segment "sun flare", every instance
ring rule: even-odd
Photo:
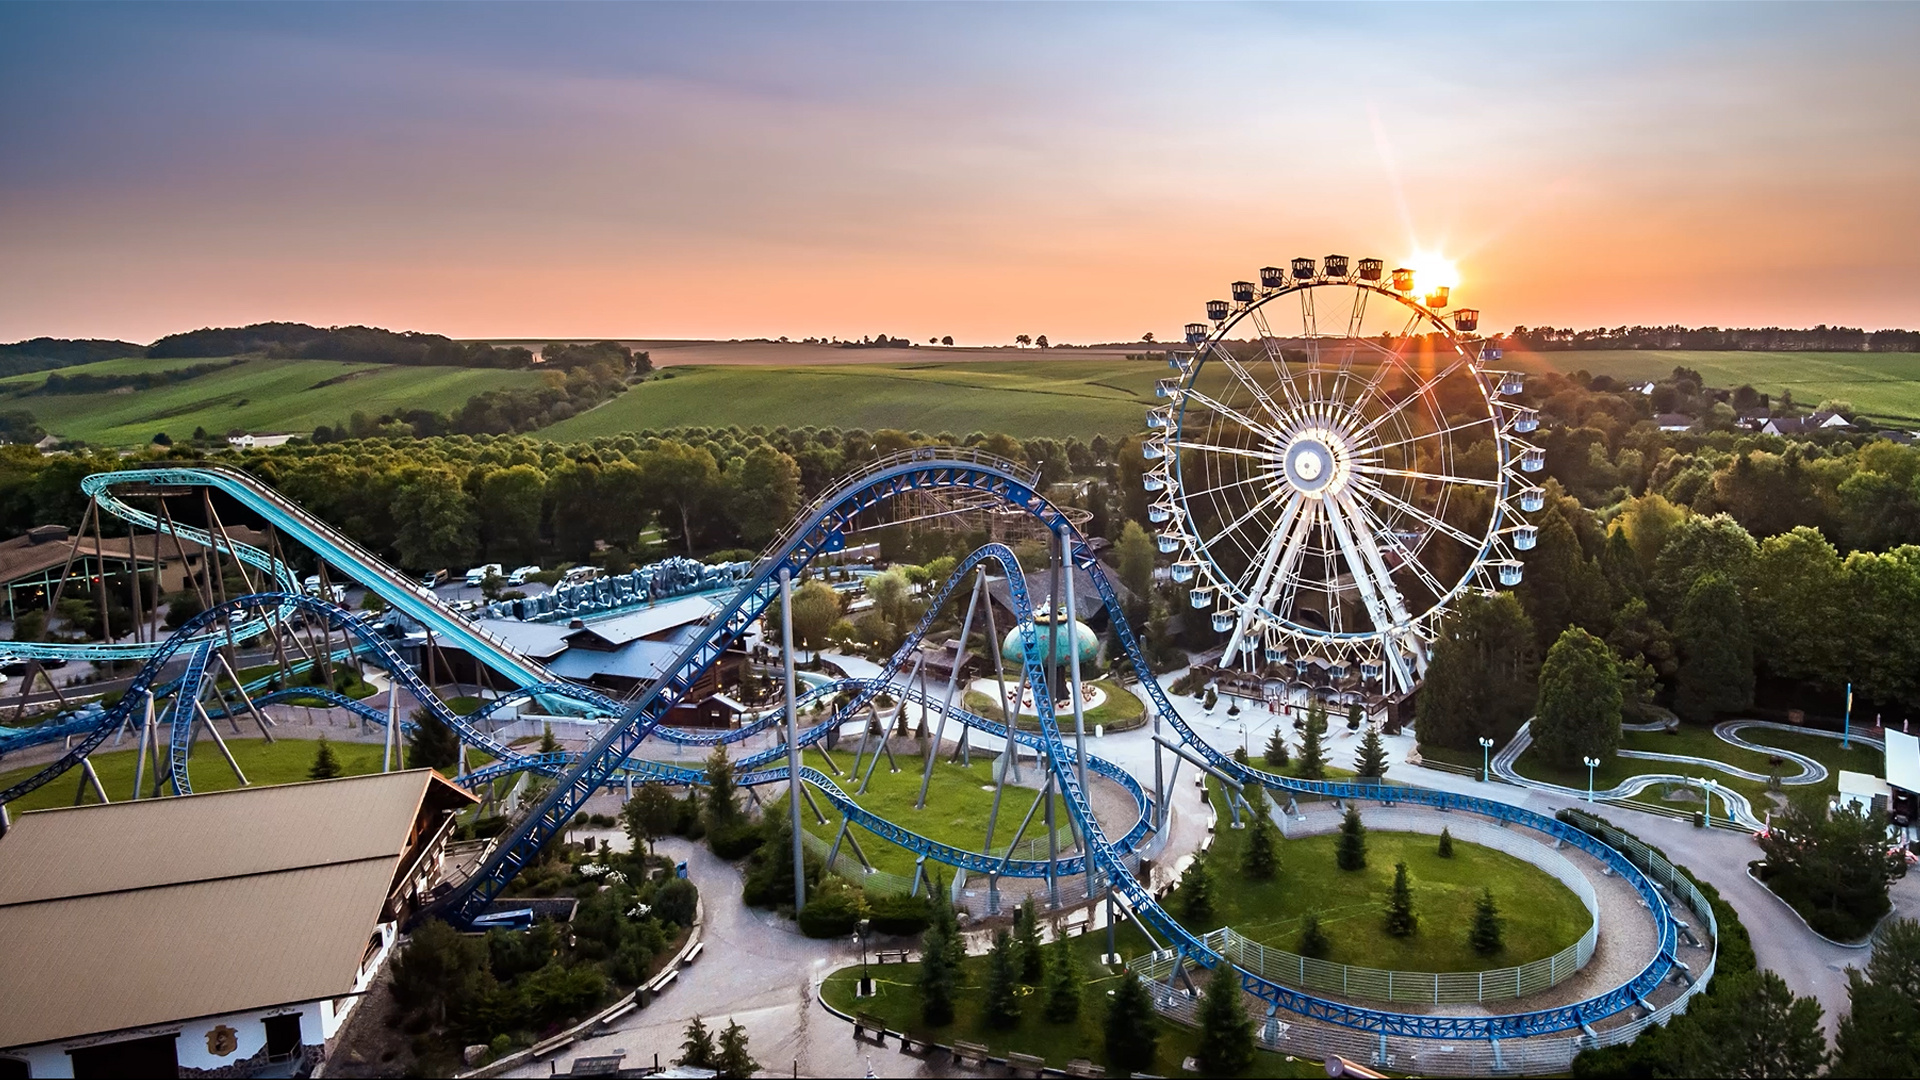
[[[1441,287],[1453,288],[1459,285],[1459,271],[1456,262],[1437,252],[1424,250],[1415,252],[1405,264],[1415,271],[1415,287],[1420,290],[1431,290]]]

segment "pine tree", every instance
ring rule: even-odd
[[[1068,1023],[1078,1018],[1081,1004],[1082,976],[1078,960],[1067,937],[1061,936],[1056,938],[1049,950],[1046,979],[1045,1017],[1052,1023]]]
[[[759,1071],[760,1065],[748,1054],[748,1037],[743,1027],[731,1019],[720,1036],[719,1051],[715,1066],[717,1077],[723,1080],[746,1080]]]
[[[414,710],[411,717],[414,727],[408,739],[407,764],[409,768],[442,768],[454,766],[458,759],[460,743],[454,732],[431,711],[423,708]]]
[[[1182,875],[1178,888],[1184,918],[1191,924],[1208,924],[1214,917],[1214,884],[1210,869],[1207,864],[1206,851],[1195,853],[1194,858]]]
[[[1282,728],[1276,724],[1269,737],[1264,754],[1264,761],[1267,769],[1278,772],[1290,764],[1291,758],[1287,742]]]
[[[1249,813],[1249,821],[1240,868],[1243,876],[1256,881],[1272,880],[1279,872],[1280,864],[1276,848],[1275,835],[1276,831],[1269,812],[1269,803],[1262,786],[1250,783],[1245,789]]]
[[[1339,869],[1347,871],[1360,871],[1366,868],[1366,851],[1365,828],[1357,808],[1349,804],[1342,822],[1340,836],[1337,844],[1336,859]]]
[[[1021,1008],[1016,985],[1012,942],[1007,932],[1001,929],[995,936],[988,958],[988,978],[985,994],[985,1017],[992,1027],[1004,1029],[1014,1027],[1020,1022]]]
[[[1346,726],[1349,731],[1358,731],[1362,725],[1364,716],[1363,709],[1360,703],[1356,701],[1349,703],[1346,716]]]
[[[1920,923],[1910,918],[1889,920],[1878,935],[1864,973],[1852,968],[1848,972],[1850,1010],[1838,1021],[1833,1076],[1904,1077],[1920,1075],[1920,1041],[1913,1033],[1920,1030]]]
[[[1244,1074],[1254,1063],[1254,1024],[1243,1005],[1239,976],[1232,964],[1220,963],[1208,981],[1199,1012],[1200,1035],[1195,1057],[1200,1075],[1212,1077],[1229,1077]]]
[[[557,753],[561,748],[559,743],[552,730],[550,722],[543,725],[543,733],[539,747],[539,753],[543,755]]]
[[[1449,828],[1444,827],[1440,835],[1437,850],[1437,855],[1442,858],[1454,858],[1453,840]]]
[[[1369,727],[1356,756],[1356,778],[1378,780],[1383,779],[1388,767],[1386,751],[1378,727]]]
[[[1503,949],[1503,923],[1489,887],[1483,890],[1483,895],[1475,901],[1475,911],[1469,934],[1469,945],[1482,956],[1489,956]]]
[[[1331,943],[1321,925],[1318,913],[1309,911],[1305,916],[1298,950],[1301,955],[1307,958],[1325,960],[1331,951]]]
[[[731,823],[739,813],[732,799],[735,787],[733,769],[724,745],[715,745],[705,762],[704,769],[707,782],[707,806],[708,826],[711,831],[719,826]]]
[[[937,923],[923,932],[922,953],[918,983],[922,1000],[922,1019],[925,1024],[935,1027],[944,1026],[954,1020],[954,994],[958,975],[948,959],[948,940],[944,928]]]
[[[1044,956],[1035,903],[1032,897],[1028,896],[1016,911],[1013,935],[1015,954],[1015,968],[1021,981],[1028,985],[1039,985],[1043,979],[1044,969]]]
[[[673,1064],[692,1068],[711,1069],[716,1068],[717,1056],[712,1036],[699,1016],[695,1016],[685,1030],[685,1038],[682,1044],[683,1053]]]
[[[1417,928],[1405,861],[1396,862],[1394,879],[1384,926],[1387,933],[1395,937],[1406,937],[1414,933]]]
[[[1129,969],[1125,973],[1109,1004],[1105,1026],[1105,1044],[1108,1069],[1124,1075],[1146,1071],[1153,1066],[1157,1050],[1158,1027],[1155,1023],[1151,1000],[1137,973]]]
[[[1321,780],[1325,778],[1326,759],[1322,739],[1325,729],[1325,721],[1323,712],[1317,723],[1311,709],[1305,729],[1299,767],[1296,774],[1299,778],[1309,780]]]
[[[307,774],[310,780],[321,780],[334,778],[342,775],[342,766],[324,734],[317,741],[314,759]]]
[[[1206,688],[1203,706],[1204,710],[1210,712],[1216,707],[1218,700],[1218,695],[1217,691],[1214,687],[1210,686]]]

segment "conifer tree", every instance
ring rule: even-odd
[[[342,767],[335,752],[323,733],[317,741],[314,759],[308,772],[309,780],[321,780],[336,778],[342,774]]]
[[[1325,960],[1331,951],[1331,943],[1321,925],[1318,913],[1309,911],[1305,916],[1298,950],[1300,955],[1312,959]]]
[[[1078,960],[1066,936],[1058,936],[1048,950],[1048,960],[1046,976],[1046,995],[1044,1011],[1047,1020],[1054,1023],[1067,1023],[1079,1017],[1081,1003],[1082,975]]]
[[[1413,905],[1405,861],[1400,861],[1396,863],[1394,881],[1391,892],[1384,927],[1388,934],[1395,937],[1407,937],[1414,933],[1417,927],[1417,919],[1413,911]]]
[[[707,781],[707,822],[709,829],[717,831],[717,827],[731,823],[739,813],[733,799],[735,786],[733,770],[724,745],[715,745],[705,761],[704,770]]]
[[[1016,976],[1011,938],[1004,929],[996,934],[988,956],[988,979],[986,987],[984,1009],[987,1021],[992,1027],[1004,1029],[1016,1026],[1020,1020],[1021,1008],[1016,986]]]
[[[1437,855],[1442,858],[1450,858],[1454,857],[1453,841],[1448,828],[1443,827],[1437,847]]]
[[[1269,737],[1264,753],[1264,762],[1267,769],[1274,771],[1282,770],[1290,764],[1291,758],[1288,745],[1282,728],[1276,724]]]
[[[949,941],[945,927],[937,919],[922,935],[922,955],[918,983],[922,999],[922,1019],[926,1025],[937,1027],[951,1023],[954,1018],[954,994],[958,974],[949,957]]]
[[[1479,955],[1490,956],[1503,948],[1503,924],[1489,886],[1484,889],[1481,897],[1476,900],[1474,915],[1469,934],[1469,944]]]
[[[732,1019],[720,1035],[719,1050],[715,1065],[716,1075],[721,1080],[746,1080],[759,1071],[760,1065],[748,1054],[748,1037],[742,1026]]]
[[[1044,956],[1034,898],[1028,896],[1016,911],[1013,935],[1015,954],[1015,969],[1021,982],[1036,986],[1041,983],[1044,973]]]
[[[1357,778],[1377,780],[1383,779],[1388,767],[1386,751],[1378,727],[1369,727],[1356,754],[1355,772]]]
[[[1199,1012],[1200,1036],[1195,1056],[1199,1074],[1210,1077],[1229,1077],[1243,1075],[1254,1063],[1254,1024],[1242,1003],[1242,993],[1238,973],[1232,964],[1222,963],[1215,967],[1207,984]]]
[[[1151,1000],[1138,974],[1129,968],[1125,973],[1110,1002],[1105,1024],[1105,1046],[1109,1071],[1125,1074],[1147,1071],[1152,1067],[1157,1050],[1158,1029],[1155,1023]]]
[[[1214,916],[1214,884],[1205,851],[1197,853],[1181,877],[1178,888],[1182,914],[1188,922],[1198,924],[1210,923]]]
[[[460,745],[457,737],[451,729],[429,710],[423,708],[414,710],[411,717],[414,727],[408,739],[406,760],[409,768],[440,768],[453,766],[458,760]]]
[[[560,745],[552,730],[550,723],[545,723],[543,727],[542,739],[539,745],[539,753],[543,755],[557,753],[560,749]]]
[[[674,1061],[674,1065],[704,1069],[715,1069],[717,1060],[717,1055],[712,1036],[699,1016],[695,1016],[685,1030],[685,1038],[682,1044],[683,1054]]]
[[[1363,709],[1359,701],[1349,703],[1346,715],[1346,726],[1349,731],[1358,731],[1362,725],[1364,716]]]
[[[1299,767],[1297,774],[1300,779],[1321,780],[1325,778],[1326,759],[1322,740],[1325,730],[1325,720],[1323,711],[1315,719],[1315,711],[1319,708],[1316,704],[1310,711],[1305,729]]]
[[[1249,810],[1249,821],[1240,868],[1243,875],[1251,880],[1262,881],[1272,880],[1279,872],[1280,864],[1276,849],[1275,830],[1269,811],[1269,802],[1261,785],[1251,783],[1245,788]]]
[[[1366,851],[1365,828],[1357,808],[1349,804],[1342,822],[1336,853],[1337,866],[1342,870],[1349,871],[1365,870],[1366,865]]]

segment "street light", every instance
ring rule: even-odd
[[[856,935],[860,945],[862,957],[862,974],[856,996],[863,998],[873,996],[873,986],[868,966],[867,951],[867,935],[871,919],[859,919],[856,928]]]
[[[1589,770],[1589,790],[1587,799],[1590,803],[1594,801],[1594,771],[1601,762],[1599,758],[1587,756],[1582,759]]]
[[[1480,737],[1477,741],[1483,749],[1483,769],[1481,777],[1481,782],[1488,782],[1490,775],[1490,751],[1496,741],[1489,737]]]

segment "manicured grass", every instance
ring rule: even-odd
[[[348,420],[356,410],[372,417],[418,407],[447,413],[485,390],[538,386],[541,378],[537,372],[346,363],[316,360],[255,359],[183,382],[135,392],[16,396],[45,382],[45,371],[0,380],[0,408],[25,408],[44,428],[61,436],[109,446],[143,445],[161,431],[182,442],[199,426],[218,437],[235,428],[250,431],[308,433],[318,426]],[[61,374],[108,374],[179,369],[215,361],[183,360],[116,360],[61,369]]]
[[[917,986],[919,964],[871,966],[877,994],[869,998],[854,997],[861,969],[856,965],[831,974],[819,989],[823,1000],[846,1013],[866,1012],[883,1018],[892,1030],[930,1034],[938,1042],[951,1046],[955,1039],[986,1044],[996,1057],[1013,1052],[1039,1055],[1056,1069],[1079,1057],[1105,1066],[1104,1025],[1109,992],[1120,984],[1122,974],[1098,962],[1107,940],[1103,931],[1074,938],[1073,949],[1083,971],[1082,1009],[1076,1022],[1051,1024],[1042,1013],[1044,999],[1036,989],[1022,987],[1022,1018],[1016,1027],[1004,1031],[987,1025],[983,1011],[988,959],[974,956],[963,962],[953,1024],[931,1028],[921,1022],[921,996]],[[1198,1032],[1156,1016],[1154,1022],[1160,1034],[1156,1060],[1150,1071],[1160,1076],[1181,1076],[1181,1062],[1197,1050]],[[1320,1062],[1260,1051],[1249,1077],[1324,1077]],[[1116,933],[1116,949],[1130,958],[1150,950],[1139,931],[1127,924]]]
[[[576,440],[685,426],[723,424],[917,430],[929,433],[1004,432],[1018,437],[1120,435],[1144,431],[1144,410],[1153,403],[1153,382],[1168,373],[1164,363],[1109,358],[1020,362],[928,362],[848,365],[676,367],[593,410],[544,429],[541,434],[557,440]]]
[[[1090,735],[1095,725],[1101,725],[1109,732],[1127,731],[1139,726],[1145,719],[1146,707],[1133,693],[1109,679],[1101,679],[1085,683],[1105,691],[1106,697],[1099,707],[1082,711],[1084,724]],[[968,689],[964,696],[964,707],[971,712],[997,720],[1004,714],[992,696]],[[1039,730],[1039,718],[1023,714],[1018,717],[1018,724],[1024,730]],[[1072,732],[1073,718],[1069,708],[1056,715],[1063,732]]]
[[[1627,732],[1622,735],[1621,748],[1709,758],[1764,774],[1769,770],[1765,755],[1743,750],[1716,738],[1710,729],[1682,724],[1676,732]],[[1696,765],[1612,756],[1594,771],[1593,787],[1603,791],[1640,774],[1669,773],[1690,777],[1703,776],[1746,796],[1758,811],[1771,806],[1765,781],[1754,781]],[[1546,762],[1532,747],[1515,762],[1515,769],[1523,776],[1583,790],[1589,785],[1587,771],[1584,767],[1560,768]],[[1649,789],[1634,798],[1678,809],[1698,809],[1699,802],[1664,803],[1660,789]]]
[[[891,772],[883,755],[864,794],[855,795],[859,780],[845,776],[853,764],[853,750],[841,749],[831,755],[841,774],[836,783],[865,810],[921,835],[948,844],[979,850],[985,839],[985,827],[993,801],[992,755],[976,754],[967,768],[942,760],[936,763],[925,808],[916,809],[924,759],[904,754],[896,746],[895,759],[901,771]],[[852,830],[871,862],[878,870],[911,877],[915,869],[915,856],[857,826]],[[996,849],[1004,851],[1038,792],[1008,784],[995,831]],[[816,794],[816,800],[828,821],[823,825],[807,810],[802,812],[806,829],[831,843],[842,820],[832,805]],[[1024,838],[1044,837],[1044,807],[1036,812]],[[804,756],[805,763],[833,775],[822,763],[823,751],[811,747]],[[1064,829],[1068,821],[1065,799],[1055,796],[1056,826]],[[860,865],[845,844],[836,865],[843,869]],[[1031,775],[1032,763],[1023,763],[1023,775]],[[861,772],[865,774],[870,757],[861,761]]]
[[[1795,401],[1810,408],[1827,399],[1843,399],[1871,418],[1903,421],[1909,425],[1920,421],[1920,353],[1695,351],[1691,350],[1605,350],[1532,353],[1508,351],[1502,363],[1531,371],[1581,369],[1623,380],[1657,379],[1669,375],[1676,365],[1698,370],[1710,386],[1730,388],[1745,384],[1777,396],[1782,389],[1792,389]]]
[[[1785,792],[1816,791],[1824,795],[1832,795],[1838,792],[1838,772],[1843,769],[1877,776],[1882,774],[1885,759],[1881,751],[1856,741],[1850,748],[1843,748],[1840,740],[1812,734],[1759,728],[1747,728],[1739,734],[1750,742],[1804,754],[1824,764],[1829,770],[1829,777],[1820,784],[1785,788]]]
[[[1551,955],[1576,942],[1592,923],[1590,914],[1571,890],[1527,861],[1455,838],[1453,858],[1439,857],[1436,836],[1369,831],[1366,869],[1351,873],[1336,865],[1337,833],[1278,841],[1282,872],[1271,881],[1255,882],[1239,874],[1247,832],[1219,827],[1209,861],[1218,886],[1214,917],[1208,925],[1182,920],[1197,933],[1228,925],[1254,941],[1297,952],[1305,915],[1316,911],[1332,944],[1329,961],[1382,969],[1433,972],[1468,972],[1517,965]],[[1474,952],[1466,942],[1476,899],[1489,886],[1505,920],[1505,949],[1489,958]],[[1397,861],[1406,861],[1419,929],[1408,938],[1392,938],[1381,929]],[[1176,895],[1169,908],[1178,915],[1181,903]]]
[[[318,740],[282,738],[271,744],[258,737],[237,738],[228,730],[221,732],[252,787],[307,781]],[[211,738],[202,731],[189,760],[189,773],[195,792],[227,790],[241,786]],[[110,798],[116,802],[128,798],[132,791],[137,751],[130,749],[95,753],[91,760]],[[77,767],[8,806],[13,813],[73,805],[76,788],[81,782],[81,772]],[[345,776],[379,772],[383,751],[379,745],[330,741]],[[0,774],[0,789],[38,772],[40,765]],[[149,759],[145,783],[152,785],[156,765]],[[85,802],[98,801],[88,785]],[[164,741],[160,768],[164,771],[166,758]]]

